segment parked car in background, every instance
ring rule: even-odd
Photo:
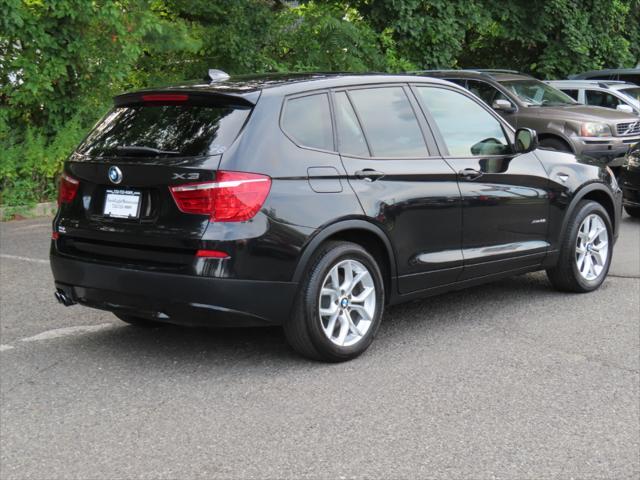
[[[626,212],[633,217],[640,218],[640,143],[632,148],[627,157],[627,159],[621,170],[619,178],[619,184],[623,191],[623,202]]]
[[[597,106],[614,109],[640,116],[640,86],[632,83],[618,81],[602,80],[552,80],[544,82],[562,91],[580,103],[593,106]]]
[[[515,128],[531,128],[537,132],[541,147],[588,156],[605,161],[612,167],[620,167],[630,146],[640,141],[640,125],[636,129],[637,117],[632,114],[600,107],[582,105],[566,94],[528,75],[508,70],[440,70],[415,73],[449,80],[464,87],[486,102]]]
[[[65,163],[60,186],[59,209],[53,223],[50,259],[58,301],[112,311],[125,322],[142,326],[169,323],[200,325],[283,325],[288,342],[301,354],[320,360],[343,361],[359,355],[372,343],[386,306],[530,271],[546,270],[553,286],[563,291],[588,292],[599,288],[607,275],[620,222],[622,194],[609,168],[565,153],[539,149],[535,132],[526,128],[517,131],[478,98],[454,84],[432,78],[403,75],[302,75],[229,78],[216,75],[216,80],[130,93],[116,97],[114,106]]]
[[[571,75],[568,78],[572,80],[584,80],[588,79],[599,80],[610,80],[630,82],[635,84],[640,85],[640,68],[628,68],[626,69],[609,69],[588,71],[579,74]]]

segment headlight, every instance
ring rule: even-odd
[[[603,123],[596,123],[590,122],[588,123],[583,123],[580,130],[581,136],[586,137],[600,137],[611,136],[611,131],[608,125]]]

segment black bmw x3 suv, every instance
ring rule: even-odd
[[[572,154],[538,149],[534,130],[515,130],[473,94],[447,81],[424,77],[397,75],[303,74],[283,76],[237,77],[135,92],[116,97],[113,109],[98,123],[65,164],[60,186],[58,212],[54,220],[50,257],[58,301],[112,311],[123,321],[138,325],[169,323],[197,325],[282,325],[291,347],[307,357],[328,361],[348,360],[362,353],[373,340],[387,305],[483,283],[507,276],[545,269],[552,284],[563,291],[586,292],[598,288],[607,275],[621,212],[621,191],[608,168],[579,160]]]

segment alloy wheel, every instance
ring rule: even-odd
[[[584,219],[579,228],[576,243],[576,263],[578,271],[583,278],[590,281],[597,279],[602,273],[605,267],[608,256],[608,232],[605,223],[599,215],[595,214],[590,214]]]
[[[350,346],[356,344],[365,336],[372,324],[376,307],[376,294],[375,285],[371,273],[363,264],[355,260],[348,259],[341,261],[332,267],[323,282],[320,294],[318,308],[322,329],[326,337],[335,344],[342,347]]]

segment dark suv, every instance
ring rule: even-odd
[[[623,164],[624,158],[630,147],[640,141],[640,125],[635,115],[602,107],[579,104],[567,94],[528,75],[508,70],[455,70],[425,72],[425,74],[454,82],[466,88],[483,100],[495,110],[516,129],[524,127],[534,129],[537,133],[542,147],[569,152],[579,155],[587,155],[607,162],[609,166],[617,168]]]
[[[446,81],[413,76],[310,74],[303,75],[238,78],[131,93],[116,97],[114,107],[66,161],[61,181],[58,212],[54,222],[50,258],[59,302],[110,310],[127,323],[150,326],[162,322],[197,325],[283,325],[290,344],[304,356],[336,362],[355,357],[369,346],[379,326],[385,306],[530,271],[546,269],[553,284],[564,291],[585,292],[598,288],[607,274],[621,211],[621,192],[607,167],[577,162],[573,155],[537,149],[536,133],[527,129],[517,131],[467,91]]]

